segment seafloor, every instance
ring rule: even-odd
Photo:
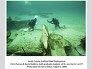
[[[24,31],[24,29],[28,28],[28,27],[27,23],[35,16],[26,17],[28,16],[17,16],[14,20],[14,16],[11,16],[11,17],[14,22],[10,23],[7,24],[7,33],[8,31],[12,34],[7,39],[7,55],[10,56],[44,56],[43,49],[41,46],[41,42],[42,30],[42,25],[45,24],[47,26],[49,33],[53,34],[57,34],[61,35],[65,39],[71,43],[71,47],[72,47],[68,54],[63,51],[58,47],[56,51],[55,50],[51,50],[51,54],[45,55],[48,56],[82,56],[86,55],[86,51],[82,48],[81,41],[82,39],[86,37],[85,16],[84,18],[83,14],[78,14],[80,13],[76,14],[71,12],[70,14],[58,13],[54,13],[50,15],[47,16],[43,15],[45,16],[38,15],[37,22],[36,26],[35,27],[34,31]],[[61,29],[55,29],[53,24],[48,23],[47,20],[50,20],[54,17],[58,19],[60,23]],[[62,27],[66,26],[65,27],[65,28]],[[75,49],[76,47],[76,51]],[[63,50],[65,50],[64,48]]]

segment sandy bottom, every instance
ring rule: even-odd
[[[27,28],[27,27],[19,29],[20,30],[13,29],[11,30],[12,36],[11,34],[10,39],[14,39],[13,42],[12,42],[8,45],[12,46],[16,46],[16,44],[19,46],[26,48],[26,44],[30,45],[30,42],[32,42],[31,45],[33,43],[32,47],[38,46],[40,45],[35,45],[33,44],[38,44],[40,41],[41,36],[42,32],[41,29],[42,31],[42,26],[44,23],[47,27],[49,31],[49,33],[57,34],[61,35],[72,44],[73,47],[77,47],[80,43],[80,40],[84,37],[86,36],[85,29],[85,23],[83,22],[86,22],[82,19],[84,19],[80,14],[79,16],[77,15],[73,16],[75,15],[70,16],[68,15],[60,14],[58,15],[54,14],[52,15],[48,18],[43,17],[45,18],[43,18],[38,16],[37,26],[36,24],[35,29],[34,31],[28,31],[24,32],[23,29]],[[59,19],[60,25],[61,27],[65,25],[66,27],[64,30],[63,28],[55,30],[54,25],[47,22],[47,20],[52,20],[50,19],[54,17],[58,19]],[[62,17],[59,16],[63,15],[62,16]],[[38,30],[39,29],[41,30]]]

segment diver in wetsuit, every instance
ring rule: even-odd
[[[47,19],[48,22],[55,25],[55,29],[59,28],[60,30],[59,22],[56,18],[52,18],[52,21],[48,21]]]
[[[37,21],[37,18],[32,19],[28,24],[29,26],[29,30],[32,30],[33,31]]]

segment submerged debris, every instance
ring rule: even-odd
[[[86,51],[86,37],[85,37],[81,39],[81,44],[83,49]]]
[[[41,38],[42,42],[43,50],[45,54],[46,55],[51,54],[49,55],[56,56],[67,56],[65,55],[70,56],[76,56],[81,55],[74,49],[76,48],[72,47],[72,44],[67,40],[63,38],[63,36],[56,34],[49,34],[48,30],[46,26],[47,25],[43,25],[43,29],[42,34],[43,32],[42,36],[42,40]]]
[[[84,53],[81,51],[84,47],[85,50],[85,42],[84,44],[85,39],[82,39],[81,42],[81,46],[76,47],[78,48],[73,48],[76,46],[74,46],[66,39],[61,35],[57,34],[50,34],[46,26],[47,25],[43,25],[43,26],[42,30],[41,29],[38,33],[41,31],[42,31],[42,36],[40,33],[39,35],[39,36],[38,38],[38,34],[36,35],[33,34],[36,34],[37,32],[36,30],[36,33],[34,32],[32,32],[30,36],[29,32],[23,32],[27,34],[25,35],[21,35],[22,33],[16,37],[13,41],[7,48],[7,55],[14,56],[77,56],[86,55],[81,53]],[[37,36],[37,39],[36,37]]]
[[[7,31],[7,40],[11,35],[11,31]]]
[[[11,18],[13,17],[8,17],[7,20],[7,29],[10,30],[16,27],[15,23],[18,21],[15,21]]]

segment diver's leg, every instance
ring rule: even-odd
[[[34,30],[34,26],[33,25],[31,30],[33,31]]]
[[[55,29],[60,29],[60,28],[59,24],[56,24],[55,27]]]
[[[29,28],[29,31],[33,31],[33,27],[31,25]]]
[[[29,27],[28,29],[30,32],[31,27]]]
[[[58,25],[59,30],[61,28],[59,24]]]
[[[59,24],[58,23],[59,30],[61,28]]]

